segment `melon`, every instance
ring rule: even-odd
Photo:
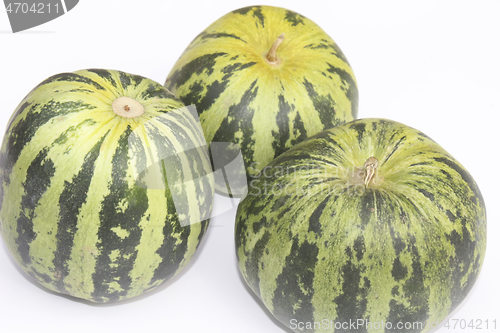
[[[112,302],[140,295],[157,287],[181,271],[194,255],[207,229],[214,187],[210,163],[203,134],[195,115],[185,109],[183,103],[160,84],[144,77],[114,70],[90,69],[55,75],[42,82],[23,99],[9,121],[0,152],[0,232],[12,256],[26,273],[50,290],[93,302]],[[159,175],[153,172],[155,165]]]
[[[477,279],[484,259],[486,247],[486,214],[484,201],[478,186],[468,171],[444,149],[422,132],[400,123],[384,119],[361,119],[321,132],[290,149],[266,166],[250,185],[249,193],[238,205],[235,230],[236,252],[240,271],[250,288],[277,319],[295,332],[380,332],[384,331],[413,332],[425,331],[439,323],[464,300]]]
[[[240,151],[245,165],[242,186],[233,190],[232,194],[241,195],[245,193],[247,182],[252,180],[268,163],[294,145],[321,131],[356,119],[358,108],[358,88],[353,71],[345,55],[331,37],[313,21],[300,14],[284,8],[268,6],[251,6],[232,11],[211,24],[192,41],[176,62],[166,80],[165,86],[187,105],[196,105],[207,142],[224,142],[231,143],[225,155],[219,156],[228,165]],[[238,180],[238,171],[230,177]],[[220,192],[225,193],[223,183]]]

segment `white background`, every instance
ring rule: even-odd
[[[464,165],[476,180],[486,201],[488,216],[488,248],[482,272],[470,295],[449,318],[490,320],[496,320],[500,330],[500,296],[498,258],[499,249],[500,187],[499,139],[500,83],[500,1],[494,1],[305,1],[268,1],[264,4],[284,7],[303,14],[317,23],[339,44],[353,68],[359,85],[360,97],[359,118],[382,117],[399,121],[423,131],[447,150]],[[92,305],[56,295],[38,287],[17,268],[4,243],[0,240],[0,332],[215,332],[220,333],[289,332],[275,322],[246,289],[237,269],[233,237],[235,209],[215,217],[195,258],[181,274],[155,292],[133,300],[111,305]],[[145,76],[163,83],[173,64],[193,38],[219,17],[232,10],[257,3],[242,1],[166,1],[82,0],[72,11],[55,20],[21,33],[11,34],[6,12],[0,9],[0,128],[2,132],[9,117],[23,97],[37,84],[53,74],[87,68],[117,69]],[[230,208],[230,201],[219,199],[216,203],[218,211]],[[474,332],[470,328],[453,330],[442,327],[438,332]]]

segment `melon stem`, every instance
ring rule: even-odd
[[[376,173],[379,163],[378,159],[372,156],[373,157],[368,158],[363,167],[365,171],[365,175],[364,182],[365,187],[368,187],[370,183],[374,177]]]
[[[133,118],[141,116],[145,112],[143,105],[136,100],[130,97],[122,96],[113,101],[112,106],[113,112],[117,115],[126,118]]]
[[[281,33],[271,47],[266,57],[269,63],[273,64],[277,64],[279,60],[278,56],[277,55],[277,50],[279,47],[283,42],[285,37],[284,38],[284,33]]]

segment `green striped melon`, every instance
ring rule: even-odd
[[[253,6],[239,9],[229,13],[216,21],[194,39],[175,64],[164,85],[187,105],[194,104],[198,111],[207,142],[228,142],[233,144],[235,152],[227,151],[228,161],[241,150],[248,180],[257,175],[259,171],[276,157],[297,143],[314,134],[356,118],[358,106],[358,90],[353,72],[346,58],[336,43],[316,24],[302,15],[286,9],[267,6]]]
[[[213,178],[202,177],[210,163],[202,130],[191,113],[173,112],[184,107],[183,103],[161,85],[147,78],[118,71],[97,69],[55,75],[42,82],[24,98],[9,121],[0,152],[0,208],[1,234],[12,255],[26,273],[50,290],[95,302],[107,302],[127,299],[153,289],[179,272],[192,258],[208,226],[207,213],[211,207],[210,194],[214,189]],[[145,167],[160,162],[171,147],[187,143],[194,147],[189,154],[179,154],[169,157],[185,166],[178,174],[181,180],[194,179],[194,186],[172,187],[177,181],[169,169],[168,184],[149,184],[145,181],[153,174]],[[181,210],[200,222],[182,226],[177,209]],[[174,191],[179,201],[172,200]]]
[[[419,131],[394,121],[379,119],[361,119],[320,133],[295,146],[270,163],[252,183],[248,194],[239,204],[236,220],[235,237],[239,268],[246,282],[269,310],[279,321],[296,332],[380,332],[384,331],[419,332],[435,326],[462,302],[476,281],[484,259],[486,246],[486,219],[484,202],[477,184],[461,164],[435,142]]]

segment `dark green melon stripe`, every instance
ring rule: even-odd
[[[449,158],[433,158],[437,162],[442,163],[458,173],[467,184],[468,186],[474,194],[474,196],[468,197],[463,199],[469,199],[473,200],[475,204],[481,204],[481,206],[484,206],[484,201],[482,196],[477,185],[470,174],[451,159]]]
[[[210,184],[211,179],[205,175],[199,174],[200,179],[198,181],[196,185],[199,190],[197,194],[197,199],[199,203],[199,210],[201,213],[201,220],[209,220],[211,215],[212,205],[213,199],[211,191],[211,182]],[[193,154],[196,158],[199,152],[193,150],[192,156]],[[190,159],[193,160],[193,158]]]
[[[200,35],[202,40],[209,39],[228,38],[232,38],[240,40],[244,42],[244,43],[248,43],[247,42],[238,36],[237,36],[233,34],[225,33],[224,32],[210,33],[202,32]]]
[[[112,85],[114,88],[118,88],[117,83],[113,77],[110,71],[103,69],[88,69],[87,71],[97,74],[100,78]]]
[[[141,76],[127,73],[119,71],[119,76],[120,82],[122,86],[123,87],[127,87],[132,86],[137,87],[145,78]]]
[[[93,80],[88,77],[79,74],[73,73],[61,73],[50,77],[39,84],[34,90],[40,88],[41,86],[55,82],[65,82],[70,84],[79,83],[87,84],[92,86],[98,90],[106,90],[100,84]]]
[[[193,136],[193,142],[204,142],[205,140],[196,108],[197,107],[191,106],[187,106],[184,112],[177,112],[173,113],[173,118],[181,125],[187,127]]]
[[[358,110],[358,102],[359,94],[356,83],[353,77],[349,73],[342,69],[334,66],[329,63],[326,64],[330,67],[326,70],[331,73],[338,75],[343,82],[345,84],[349,87],[347,88],[343,86],[339,87],[346,93],[346,95],[351,102],[351,109],[353,118],[356,119]]]
[[[189,89],[189,93],[183,98],[183,102],[187,105],[195,104],[200,115],[201,114],[209,109],[226,89],[229,83],[230,79],[235,73],[251,67],[257,63],[255,62],[243,63],[237,63],[231,64],[223,68],[220,72],[225,73],[220,82],[216,80],[206,87],[206,90],[200,82],[195,82]]]
[[[382,163],[384,163],[388,161],[393,154],[397,152],[401,144],[402,144],[406,141],[407,137],[406,136],[402,136],[394,146],[393,150],[389,153]]]
[[[394,205],[398,203],[393,203],[390,197],[383,192],[371,190],[374,194],[374,198],[377,197],[375,211],[380,212],[389,210],[389,214],[379,215],[378,219],[384,219],[379,222],[387,226],[387,229],[391,238],[396,257],[394,260],[392,267],[391,274],[395,281],[400,281],[407,277],[409,272],[407,267],[400,262],[401,254],[407,246],[403,240],[400,237],[396,235],[394,231],[400,221],[396,221],[396,216],[399,217],[400,213]],[[367,206],[366,209],[370,209]]]
[[[203,92],[204,88],[200,81],[195,81],[189,88],[189,93],[182,97],[182,102],[186,105],[195,105],[197,110],[197,112],[201,112],[202,108],[200,106],[200,101],[204,96]],[[214,102],[212,101],[211,100],[210,105]],[[217,80],[217,84],[221,84],[218,82]],[[211,88],[206,88],[209,89]]]
[[[282,272],[276,277],[276,287],[272,301],[274,311],[273,314],[283,323],[290,323],[291,320],[299,318],[303,321],[314,322],[314,309],[312,303],[312,298],[314,294],[313,284],[314,278],[314,272],[317,261],[319,249],[317,245],[304,240],[299,246],[299,238],[294,236],[290,254],[285,259]]]
[[[355,262],[355,259],[351,247],[346,247],[346,253],[349,258],[341,268],[343,281],[342,282],[342,293],[334,299],[333,303],[341,305],[336,308],[337,316],[336,322],[350,322],[353,318],[368,319],[365,314],[367,305],[366,296],[367,298],[370,282],[365,278],[362,279],[367,283],[361,288],[362,283],[361,270]],[[359,299],[357,295],[361,295]],[[366,328],[362,327],[362,331]]]
[[[410,303],[408,307],[399,303],[393,299],[390,302],[390,312],[387,321],[392,323],[403,322],[418,322],[425,323],[429,318],[429,307],[428,303],[430,294],[430,289],[424,285],[424,269],[421,264],[421,258],[417,248],[415,236],[411,236],[408,248],[412,257],[412,273],[408,280],[403,285],[402,290],[398,289],[397,293],[404,293],[406,300]]]
[[[223,68],[221,72],[226,74],[222,78],[221,83],[217,80],[213,82],[205,88],[200,82],[196,81],[189,88],[189,93],[182,97],[182,100],[185,105],[195,105],[200,114],[209,109],[216,100],[220,97],[221,93],[225,91],[229,83],[229,79],[237,72],[251,67],[257,63],[255,62],[244,63],[237,63],[231,64]]]
[[[247,282],[248,284],[258,297],[261,297],[259,284],[260,286],[259,272],[260,268],[259,266],[262,257],[265,251],[267,245],[271,237],[270,232],[266,230],[262,236],[255,244],[254,250],[250,253],[245,253],[249,258],[245,264],[247,275],[246,273]],[[237,227],[241,227],[236,233],[241,236],[237,238],[237,243],[241,243],[245,236],[246,225],[242,228],[243,223],[239,223]]]
[[[292,24],[290,25],[292,26],[296,26],[300,24],[305,25],[304,21],[305,17],[298,13],[288,10],[287,10],[285,14],[285,20]]]
[[[62,293],[66,292],[64,280],[69,274],[68,266],[67,264],[71,256],[71,251],[67,251],[73,247],[74,237],[77,230],[78,216],[81,208],[87,199],[87,193],[94,173],[95,163],[100,151],[101,146],[106,136],[106,135],[101,138],[87,154],[79,172],[73,178],[71,182],[65,182],[63,190],[59,198],[59,204],[60,208],[59,221],[57,225],[56,244],[56,250],[54,253],[53,265],[56,279],[54,285]]]
[[[260,22],[263,28],[264,26],[265,28],[265,16],[263,15],[261,6],[257,6],[256,8],[255,6],[253,17],[257,18]],[[258,28],[257,22],[256,25]]]
[[[163,228],[164,240],[162,244],[157,251],[161,258],[161,262],[155,271],[150,283],[152,285],[157,281],[165,280],[174,276],[183,261],[188,248],[187,240],[176,245],[178,239],[188,239],[191,232],[191,226],[182,227],[176,214],[176,209],[173,200],[167,200],[167,214],[165,224]],[[179,174],[175,178],[185,182],[193,179],[188,178],[181,166],[181,158],[186,158],[190,161],[189,165],[197,165],[201,167],[204,163],[197,154],[193,154],[198,149],[191,149],[163,159],[162,165],[164,169],[169,168],[169,176],[175,171]],[[190,131],[194,125],[190,119],[178,114],[174,114],[174,119],[177,119],[179,123],[170,120],[159,118],[159,121],[164,123],[171,128],[176,135],[177,141],[182,142],[192,142],[192,132],[186,132],[186,129]],[[156,141],[157,156],[168,156],[172,151],[172,144],[168,138]],[[200,241],[205,232],[208,225],[208,221],[202,221],[202,229],[198,238]],[[176,192],[176,198],[184,198],[181,202],[187,203],[187,193],[183,192],[180,193]],[[167,182],[165,198],[171,198],[171,190],[168,186],[167,174],[163,174]],[[193,176],[188,177],[203,176],[202,172],[207,170],[199,169],[192,169]],[[200,186],[204,189],[210,189],[210,185],[207,178]],[[160,131],[156,128],[153,128],[153,131]],[[193,130],[198,133],[198,128]],[[152,136],[161,134],[158,132]],[[175,238],[171,235],[178,235]]]
[[[134,154],[135,162],[132,166],[135,170],[135,174],[137,178],[135,180],[136,185],[145,188],[149,185],[144,182],[144,178],[147,174],[148,162],[148,155],[152,154],[145,149],[147,149],[139,137],[139,135],[133,135],[132,139],[129,140],[129,152],[132,152]],[[147,131],[152,127],[150,124],[146,123],[144,125]],[[150,158],[153,156],[149,156]]]
[[[240,8],[233,11],[232,13],[237,14],[243,15],[243,16],[248,14],[251,10],[255,8],[256,9],[260,8],[260,6],[248,6],[246,7]]]
[[[132,282],[129,274],[132,271],[137,254],[137,247],[140,242],[142,232],[139,226],[141,220],[148,207],[147,189],[136,186],[129,187],[127,181],[127,170],[130,157],[128,153],[128,137],[132,131],[129,125],[126,131],[121,135],[112,159],[112,181],[109,185],[109,194],[101,201],[102,208],[99,214],[101,220],[107,223],[101,223],[97,232],[98,240],[97,246],[99,251],[96,261],[95,271],[92,276],[94,285],[93,299],[98,302],[103,302],[107,297],[111,302],[126,296]],[[127,231],[129,235],[122,239],[111,229],[117,227]],[[119,253],[116,260],[112,262],[110,257],[115,249],[121,249],[124,251]],[[122,290],[111,291],[108,285],[116,281]],[[123,212],[118,208],[123,201],[129,203]],[[114,268],[111,264],[116,264]]]
[[[18,106],[18,107],[13,114],[9,120],[9,121],[6,127],[5,134],[6,135],[11,127],[12,123],[30,106],[33,104],[27,101],[22,104]],[[27,97],[26,95],[25,99]],[[4,167],[3,164],[2,167]]]
[[[206,220],[201,221],[201,230],[198,236],[198,242],[196,246],[198,248],[200,245],[200,243],[204,236],[208,228],[210,222],[210,218],[204,219]]]
[[[455,247],[455,257],[449,258],[452,272],[452,285],[450,295],[454,295],[451,299],[451,306],[450,311],[453,311],[462,301],[469,292],[477,279],[479,272],[479,263],[475,253],[477,245],[477,240],[473,240],[467,228],[466,217],[457,217],[462,225],[462,237],[455,230],[447,237],[450,242]],[[462,280],[466,275],[471,266],[473,269],[471,274],[467,279],[465,286],[462,286]]]
[[[173,200],[167,200],[167,215],[165,220],[165,224],[163,228],[163,242],[156,252],[161,257],[161,261],[156,269],[150,282],[150,286],[159,281],[167,280],[174,276],[183,260],[188,247],[187,241],[176,244],[178,239],[182,239],[187,240],[191,232],[191,226],[181,227]],[[165,198],[171,198],[170,190],[167,185],[165,192]]]
[[[294,117],[293,124],[293,129],[294,133],[292,134],[296,137],[291,140],[291,145],[293,146],[303,141],[307,138],[308,135],[303,121],[301,116],[299,112],[296,112],[295,119]]]
[[[225,74],[227,74],[222,78],[224,79],[228,78],[234,74],[236,72],[242,71],[251,67],[258,63],[256,62],[239,63],[234,62],[236,63],[232,63],[225,67],[220,71]]]
[[[40,281],[44,281],[46,283],[50,283],[53,281],[52,277],[47,274],[39,272],[37,269],[32,266],[30,267],[30,271],[27,271],[27,274],[32,277],[32,278],[37,279]]]
[[[188,143],[191,145],[197,141],[202,143],[204,139],[199,122],[195,122],[192,117],[183,113],[174,112],[169,114],[168,118],[158,116],[157,121],[165,125],[175,134],[176,141],[177,141],[183,144]],[[158,144],[165,149],[161,152],[159,152],[159,156],[169,156],[174,150],[172,142],[157,128],[154,126],[148,126],[148,131],[151,133],[153,138],[165,138],[161,140],[158,140]],[[197,138],[198,140],[194,140],[193,135],[199,134]],[[165,139],[168,145],[162,145]]]
[[[144,89],[140,96],[143,99],[157,98],[160,99],[172,99],[178,101],[179,99],[164,87],[158,84],[156,84],[150,83],[146,89]],[[166,110],[161,110],[161,109],[157,111],[163,112],[161,111],[165,112],[170,111],[170,109]]]
[[[246,7],[235,10],[231,13],[237,14],[246,15],[251,11],[253,10],[253,14],[252,16],[256,18],[260,21],[262,27],[264,27],[265,20],[264,15],[263,15],[261,6],[248,6],[250,7]],[[259,27],[256,21],[256,27],[259,28]]]
[[[8,154],[2,151],[0,154],[0,184],[6,183],[6,186],[0,186],[0,198],[4,198],[4,188],[10,185],[10,175],[13,165],[16,163],[10,159],[11,154]],[[11,126],[13,121],[22,113],[23,113],[26,108],[32,104],[28,102],[25,102],[19,106],[13,115],[10,119],[7,125],[5,134],[5,138],[3,142],[7,147],[5,151],[9,151],[9,146],[12,147],[15,141],[10,141],[6,139],[8,131]],[[0,200],[0,212],[3,205],[3,200]],[[20,149],[18,153],[19,155]]]
[[[344,146],[337,141],[335,140],[333,136],[329,135],[327,131],[323,131],[313,136],[315,138],[321,138],[324,148],[336,155],[338,154],[334,150],[338,149],[343,153],[345,153]],[[335,166],[337,165],[331,161],[329,163]],[[329,147],[329,145],[335,146],[333,147]]]
[[[356,133],[359,145],[362,146],[362,144],[366,129],[366,124],[364,123],[359,122],[355,122],[350,125],[350,129],[354,130]]]
[[[198,113],[202,113],[210,108],[213,103],[218,99],[220,95],[226,88],[229,82],[229,78],[233,74],[228,74],[223,77],[222,83],[217,80],[212,83],[206,87],[206,92],[204,87],[197,81],[190,86],[188,94],[181,98],[185,105],[195,105],[197,109]]]
[[[65,102],[61,103],[53,100],[39,107],[39,112],[33,112],[38,109],[38,105],[32,105],[30,110],[22,120],[21,118],[11,130],[10,134],[7,138],[7,144],[6,151],[9,151],[9,158],[4,165],[5,168],[4,175],[10,175],[13,167],[20,156],[22,151],[31,140],[36,133],[38,129],[50,121],[55,117],[69,114],[79,112],[85,109],[94,109],[94,106],[81,102]],[[8,183],[10,183],[9,177],[4,180]]]
[[[349,65],[349,63],[346,57],[342,51],[341,50],[339,46],[334,42],[330,44],[335,51],[335,53],[331,53],[341,59],[344,63]],[[326,42],[328,41],[324,40],[322,41]]]
[[[405,249],[412,254],[412,273],[400,289],[397,285],[393,289],[393,295],[404,294],[411,304],[407,307],[393,299],[389,302],[390,310],[387,321],[391,322],[407,322],[416,321],[424,323],[429,319],[428,310],[429,312],[428,303],[430,293],[429,289],[424,287],[424,281],[425,277],[420,255],[418,252],[415,236],[411,236],[410,240],[406,243],[392,233],[392,228],[390,228],[394,248],[396,256],[393,265],[391,273],[395,281],[403,280],[408,274],[408,268],[401,264],[400,255]],[[384,215],[385,221],[383,222],[392,225],[395,221],[394,216],[400,215],[393,210],[394,214],[388,214]],[[384,200],[381,198],[378,202],[377,212],[382,210],[381,204],[390,202],[389,197]],[[417,210],[417,206],[411,205],[413,209]],[[380,196],[380,192],[375,192]],[[399,145],[400,140],[396,146]]]
[[[308,232],[312,232],[318,236],[316,237],[321,237],[322,233],[322,227],[320,222],[320,218],[323,212],[323,211],[329,202],[332,196],[331,194],[328,194],[312,213],[309,218],[309,223]]]
[[[228,54],[223,52],[217,53],[204,55],[193,60],[180,69],[175,71],[170,77],[167,89],[171,90],[174,88],[174,84],[179,87],[189,80],[193,74],[200,74],[206,71],[208,76],[213,72],[216,61],[216,59],[222,56],[226,56]]]
[[[311,44],[304,47],[304,48],[308,48],[313,50],[322,49],[326,49],[330,48],[334,49],[333,44],[324,42],[326,43],[321,43],[314,45],[316,44]],[[338,56],[334,53],[330,53],[333,55]],[[323,39],[322,41],[324,41]]]
[[[287,149],[286,144],[290,137],[290,130],[289,123],[290,125],[289,114],[291,113],[292,107],[286,101],[283,95],[278,95],[278,111],[276,115],[276,124],[278,128],[278,131],[272,131],[272,134],[275,139],[272,144],[274,150],[279,155]]]
[[[407,276],[408,272],[408,268],[401,263],[400,256],[398,256],[394,259],[393,266],[391,273],[395,281],[399,281],[403,279]]]
[[[304,81],[303,84],[311,100],[318,115],[321,120],[321,124],[323,124],[323,129],[329,128],[328,124],[333,124],[334,127],[339,124],[340,120],[336,119],[336,113],[335,106],[336,104],[331,95],[319,95],[316,91],[313,84],[311,83],[304,77]]]
[[[375,202],[380,201],[375,198],[378,194],[378,193],[370,189],[366,189],[359,203],[359,214],[360,221],[365,222],[362,226],[363,229],[370,221],[372,213],[371,212],[375,207]]]
[[[155,140],[156,143],[157,155],[164,158],[160,162],[162,168],[166,168],[164,178],[167,183],[171,179],[185,183],[193,180],[200,189],[197,194],[197,199],[204,202],[203,207],[199,207],[202,212],[210,212],[211,200],[205,200],[208,194],[205,190],[210,188],[210,179],[206,177],[212,170],[203,167],[208,161],[208,155],[206,161],[200,154],[200,150],[207,148],[205,147],[197,147],[178,152],[174,155],[170,154],[175,151],[174,145],[169,138],[165,137],[161,140]],[[159,118],[158,121],[167,125],[176,136],[177,143],[193,143],[192,133],[199,132],[190,119],[177,114],[173,114],[174,119],[180,119],[176,122],[169,119]],[[187,192],[177,188],[176,187],[175,198],[178,199],[177,205],[184,205],[185,211],[189,211],[188,207],[189,201]],[[148,127],[148,135],[159,138],[163,136],[157,127]],[[182,160],[188,160],[189,166],[198,166],[186,172],[182,164]],[[191,220],[191,215],[186,217]]]
[[[227,115],[222,122],[212,141],[219,142],[234,142],[234,133],[242,132],[240,146],[246,167],[249,167],[250,160],[253,160],[253,148],[255,141],[252,137],[253,131],[252,127],[247,125],[252,123],[255,110],[250,107],[250,103],[256,98],[259,89],[256,78],[251,84],[249,88],[244,93],[239,103],[229,107]]]
[[[39,152],[39,153],[31,163],[27,170],[26,180],[23,184],[25,194],[22,197],[20,215],[17,221],[17,226],[16,230],[18,234],[16,241],[18,248],[18,252],[21,256],[23,263],[28,266],[31,262],[31,258],[29,252],[30,244],[36,237],[33,228],[34,211],[39,201],[50,185],[51,179],[55,172],[54,162],[46,157],[50,148],[46,148]]]
[[[396,256],[399,256],[402,251],[407,248],[407,244],[401,236],[402,235],[394,233],[394,228],[390,227],[392,228],[389,228],[390,235],[392,239],[393,248],[394,248]],[[397,209],[393,209],[394,215],[394,216],[398,216],[400,221],[404,224],[408,219],[408,215],[407,214],[402,207],[398,207]]]
[[[365,254],[366,250],[365,244],[365,240],[363,236],[361,235],[357,237],[355,241],[354,240],[353,248],[355,252],[357,261],[360,262],[363,258]]]
[[[185,174],[182,169],[181,158],[185,156],[186,152],[182,151],[172,154],[175,150],[174,144],[170,138],[163,135],[162,131],[158,128],[151,125],[148,129],[148,136],[155,138],[161,138],[161,140],[155,139],[156,155],[162,159],[156,163],[160,163],[160,167],[168,169],[168,173],[163,176],[164,181],[168,182],[168,178],[172,175],[172,178],[178,180],[185,181]],[[179,142],[190,142],[192,141],[187,141],[189,133],[186,133],[182,127],[176,125],[175,122],[159,117],[158,121],[163,123],[176,134],[177,140]]]
[[[96,92],[88,89],[82,88],[76,88],[74,89],[69,90],[66,92],[71,93],[80,93],[93,94]]]

